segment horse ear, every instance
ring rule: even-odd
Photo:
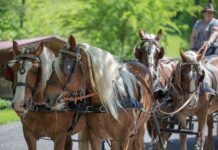
[[[37,48],[34,52],[34,53],[36,56],[40,56],[41,52],[42,53],[44,46],[44,42],[42,42],[44,41],[40,42],[39,46]]]
[[[206,48],[202,48],[198,50],[197,55],[197,59],[198,61],[203,60],[201,59],[205,56],[206,50]]]
[[[158,55],[158,59],[159,59],[163,58],[164,54],[164,48],[162,47],[161,46],[160,51]]]
[[[68,42],[70,45],[71,50],[74,50],[76,47],[76,40],[75,39],[71,34],[69,38],[68,37]]]
[[[180,47],[180,55],[183,62],[186,62],[187,60],[186,55],[185,57],[184,52]]]
[[[134,49],[134,55],[137,60],[139,57],[139,50],[136,46]]]
[[[158,41],[160,41],[160,40],[162,36],[162,29],[160,29],[157,34],[155,39]]]
[[[146,39],[146,36],[143,29],[140,29],[139,31],[139,35],[141,40]]]
[[[13,41],[13,52],[14,56],[16,56],[20,54],[21,53],[17,42],[15,41]]]

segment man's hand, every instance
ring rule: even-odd
[[[211,46],[211,42],[209,41],[205,41],[201,47],[200,49],[206,49],[206,50]]]

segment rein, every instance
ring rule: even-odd
[[[188,91],[190,95],[190,93],[192,93],[182,106],[181,106],[174,111],[172,112],[166,112],[162,110],[161,109],[159,106],[159,110],[162,114],[167,115],[174,115],[181,111],[192,101],[193,97],[199,95],[200,88],[201,87],[197,88],[194,86],[195,87],[191,87],[191,90],[193,91]],[[176,92],[175,93],[180,100],[184,101],[184,89],[181,87],[180,86],[176,88],[176,87],[172,82],[171,86],[172,90]],[[180,79],[179,83],[180,85],[182,84],[181,81],[181,67],[186,65],[190,65],[192,66],[192,70],[190,71],[193,71],[193,65],[199,65],[199,63],[182,63],[177,65],[179,65],[178,72],[179,70],[179,81]],[[196,83],[192,83],[193,77],[191,81],[192,85]],[[174,75],[173,82],[175,79],[175,73]]]
[[[163,114],[166,115],[174,115],[183,110],[191,101],[194,96],[196,96],[196,92],[192,93],[191,95],[185,103],[180,107],[174,111],[172,112],[166,112],[162,110],[161,110],[160,106],[158,110]],[[176,88],[174,86],[173,84],[173,88]]]
[[[64,98],[66,102],[67,101],[76,101],[84,99],[95,96],[97,94],[94,93],[92,93],[90,94],[78,97],[73,98],[69,97],[70,98]]]

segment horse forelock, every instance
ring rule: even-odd
[[[104,50],[91,46],[85,43],[81,43],[83,44],[79,44],[80,48],[86,53],[88,60],[88,64],[90,69],[89,72],[93,90],[94,90],[99,97],[100,101],[113,116],[113,117],[117,119],[118,117],[118,109],[123,107],[120,104],[120,100],[118,96],[119,95],[125,95],[124,91],[125,91],[124,85],[122,85],[120,81],[118,86],[114,86],[114,83],[116,79],[119,75],[119,70],[120,64],[118,59],[114,56],[108,52]],[[123,77],[126,76],[123,72]],[[130,81],[126,81],[122,80],[125,82],[129,82]],[[127,86],[131,84],[127,83]]]
[[[50,50],[45,47],[44,48],[44,49],[41,54],[40,57],[41,64],[42,74],[42,79],[41,77],[43,86],[45,89],[45,86],[52,72],[52,64],[55,59],[55,55],[54,55],[53,51]]]
[[[195,64],[200,62],[197,60],[197,53],[192,51],[187,51],[183,54],[185,55],[187,59],[186,62],[192,63],[196,63]]]
[[[156,36],[153,34],[146,33],[147,40],[154,40]]]

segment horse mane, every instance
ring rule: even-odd
[[[108,52],[99,48],[97,48],[85,43],[82,43],[78,45],[86,54],[88,59],[88,63],[90,70],[89,70],[92,87],[99,97],[101,102],[106,109],[112,114],[114,118],[118,119],[118,114],[119,108],[123,108],[121,104],[121,100],[126,100],[124,99],[128,97],[126,96],[130,96],[130,98],[134,98],[133,88],[134,89],[136,89],[136,79],[134,75],[127,70],[125,66],[121,63],[119,63],[119,59],[114,56]]]
[[[52,72],[52,64],[55,59],[55,55],[54,55],[53,51],[52,51],[47,48],[45,46],[40,56],[41,63],[42,75],[42,84],[44,87],[42,88],[45,88],[47,81],[49,78]]]
[[[50,50],[44,46],[43,49],[42,53],[40,55],[40,59],[41,63],[42,75],[41,80],[42,78],[42,84],[43,88],[45,88],[47,81],[49,78],[52,72],[52,63],[55,59],[55,55],[54,55],[53,51]],[[23,54],[24,53],[30,53],[31,51],[35,51],[37,46],[38,45],[31,45],[27,47],[21,49],[21,53]]]

